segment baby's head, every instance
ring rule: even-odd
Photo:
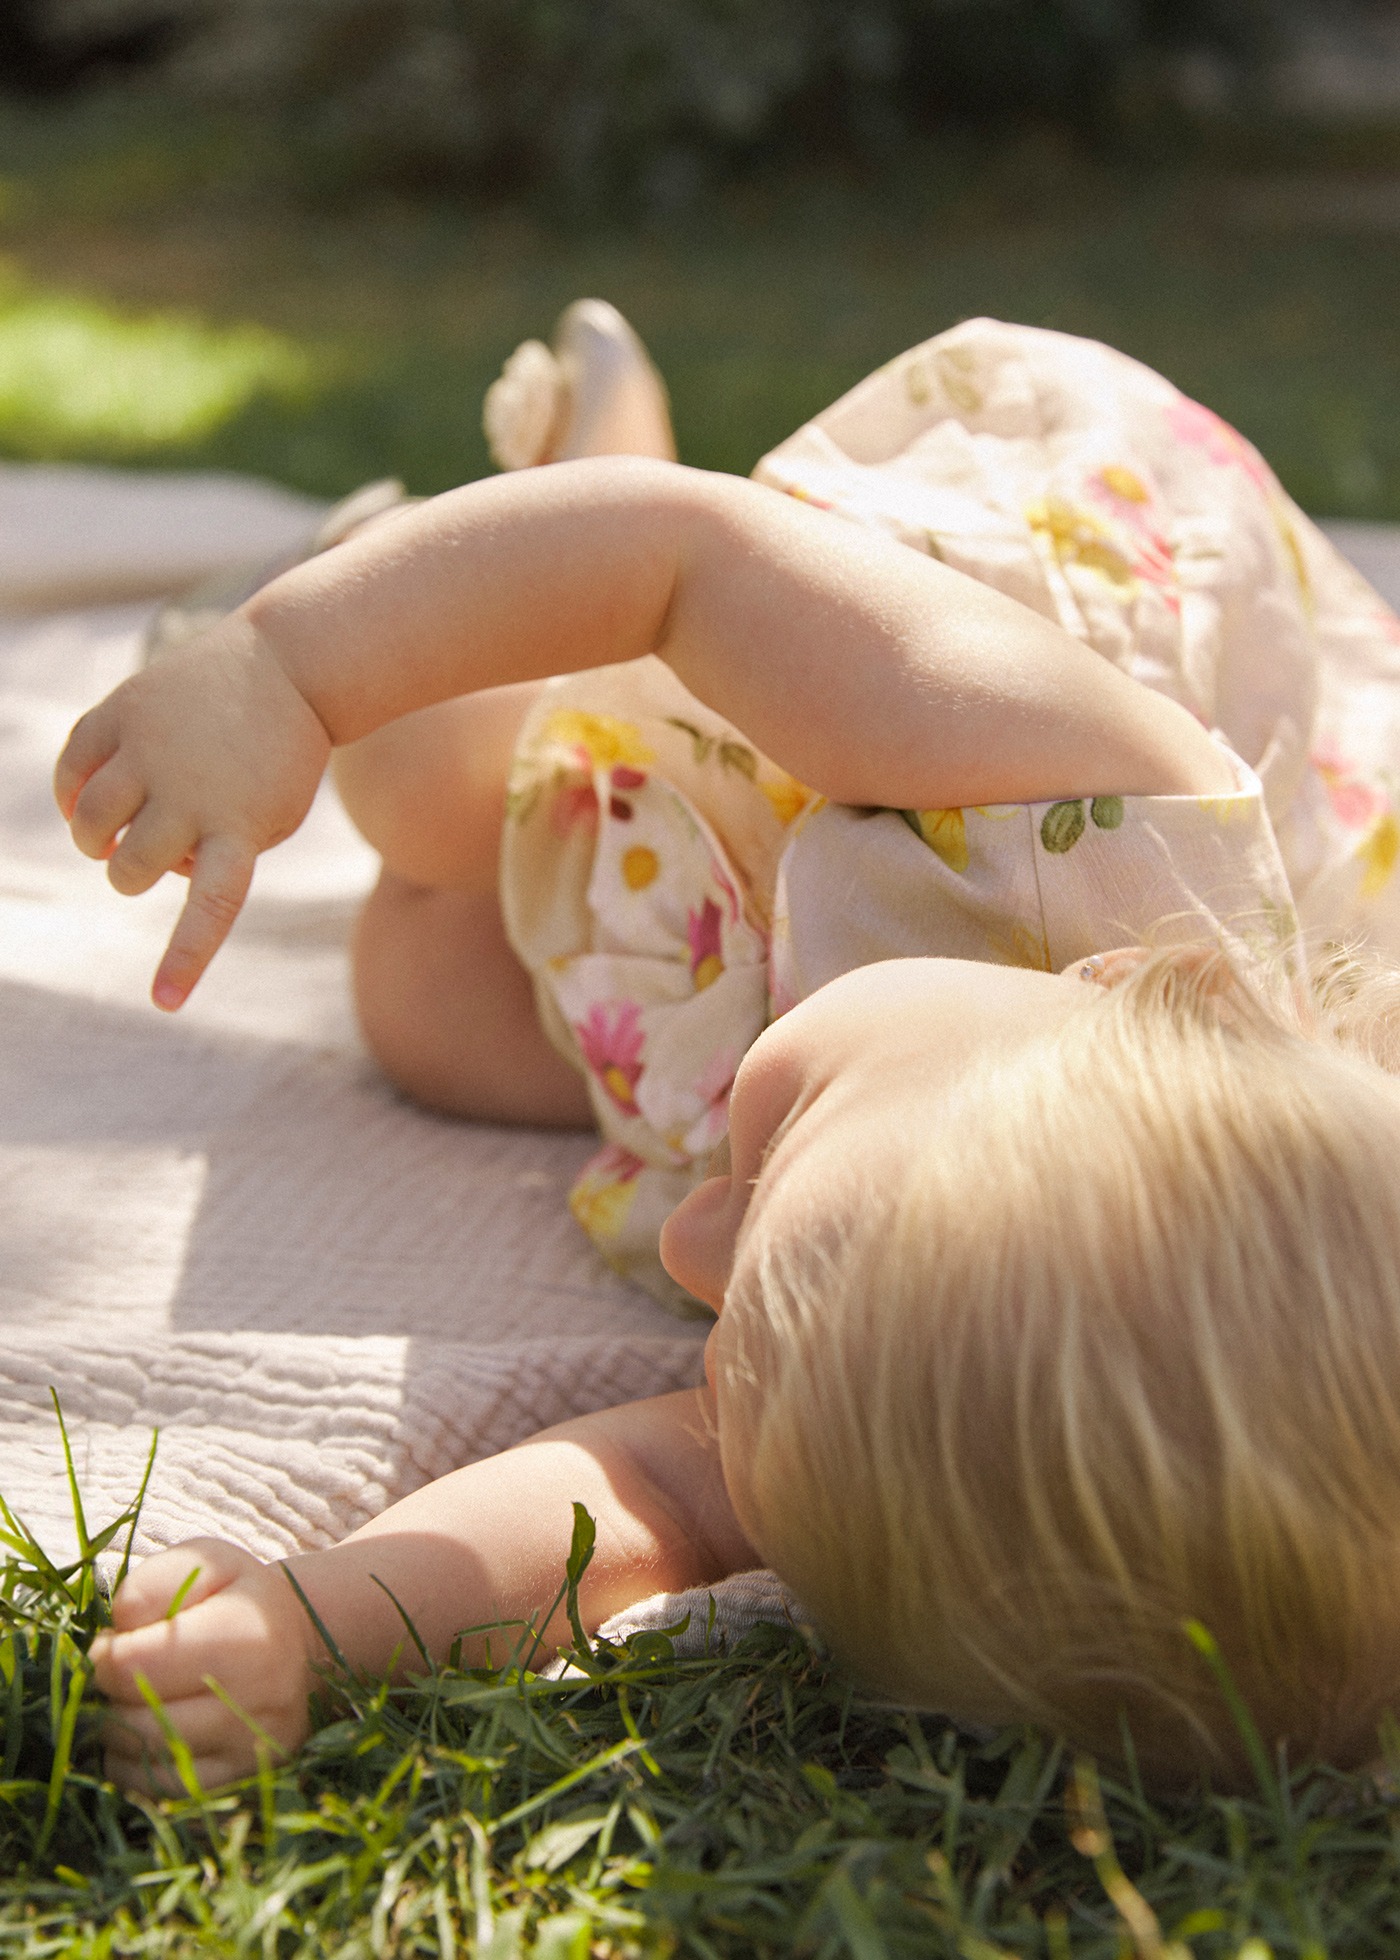
[[[1375,1754],[1378,1718],[1400,1699],[1400,1086],[1378,1066],[1400,1042],[1400,979],[1343,978],[1318,1011],[1268,1006],[1217,958],[1160,954],[1111,993],[1078,980],[927,961],[867,970],[827,989],[766,1036],[734,1098],[734,1179],[689,1201],[738,1246],[712,1354],[726,1476],[741,1522],[857,1675],[890,1697],[976,1719],[1039,1718],[1104,1755],[1121,1756],[1124,1719],[1145,1772],[1170,1783],[1207,1768],[1227,1783],[1245,1775],[1244,1749],[1209,1670],[1182,1630],[1187,1618],[1209,1627],[1267,1742],[1353,1764]],[[667,1250],[688,1246],[683,1212]]]

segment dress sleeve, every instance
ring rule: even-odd
[[[1221,796],[1071,797],[1052,802],[919,811],[861,810],[829,805],[811,815],[784,855],[779,874],[770,953],[772,1006],[779,1013],[844,972],[881,959],[935,955],[1056,971],[1097,951],[1127,944],[1215,943],[1243,962],[1296,957],[1298,922],[1257,777],[1233,755],[1237,788]]]

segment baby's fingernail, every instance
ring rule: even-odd
[[[152,998],[155,1005],[165,1011],[172,1012],[179,1008],[185,997],[185,990],[175,981],[168,978],[158,977],[152,987]]]

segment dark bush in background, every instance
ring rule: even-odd
[[[903,140],[956,120],[1000,124],[1031,118],[1057,120],[1100,138],[1134,119],[1220,109],[1245,99],[1310,11],[1300,0],[2,0],[10,22],[0,46],[13,86],[33,90],[90,81],[132,62],[180,98],[241,111],[337,179],[473,184],[485,190],[535,188],[589,203],[620,193],[665,205],[713,174],[755,157],[890,156]],[[1394,13],[1393,0],[1349,0],[1357,18]],[[1333,0],[1326,12],[1335,22],[1349,1]]]

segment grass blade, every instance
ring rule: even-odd
[[[153,1473],[160,1433],[158,1429],[154,1429],[140,1485],[129,1512],[130,1524],[121,1562],[112,1589],[114,1596],[128,1575],[133,1553],[134,1539]]]
[[[576,1501],[573,1505],[573,1525],[570,1548],[566,1568],[566,1609],[575,1644],[575,1656],[583,1666],[590,1667],[594,1661],[592,1647],[582,1625],[578,1599],[580,1584],[594,1553],[596,1542],[596,1524],[584,1505]]]
[[[54,1758],[49,1777],[44,1816],[35,1846],[35,1856],[43,1858],[57,1825],[70,1763],[73,1739],[88,1677],[85,1661],[80,1657],[69,1678],[57,1735]]]
[[[71,1446],[57,1391],[50,1385],[50,1394],[58,1424],[73,1515],[79,1543],[80,1563],[86,1564],[91,1554],[91,1542],[79,1488]]]
[[[1206,1662],[1243,1742],[1263,1798],[1275,1817],[1282,1835],[1288,1835],[1286,1811],[1282,1801],[1276,1772],[1251,1714],[1235,1683],[1215,1638],[1200,1620],[1188,1619],[1183,1622],[1183,1630],[1191,1644]]]

